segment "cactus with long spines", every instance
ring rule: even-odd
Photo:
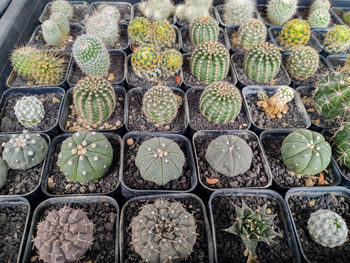
[[[45,159],[48,148],[48,145],[44,138],[39,135],[41,134],[29,133],[25,130],[20,134],[13,134],[8,141],[3,143],[2,146],[4,147],[2,157],[6,162],[11,169],[15,169],[26,170],[31,168],[41,163]]]
[[[57,12],[55,12],[50,15],[50,20],[56,23],[56,24],[60,30],[63,36],[65,36],[69,34],[70,32],[70,26],[69,22],[67,18],[64,14]]]
[[[256,19],[252,18],[251,18],[242,23],[239,28],[238,33],[238,40],[240,44],[243,49],[248,50],[255,44],[260,44],[265,42],[267,37],[267,33],[266,26],[260,21]]]
[[[183,63],[183,57],[181,53],[177,50],[173,49],[168,49],[161,53],[161,62],[162,76],[163,78],[170,77],[175,75],[181,70]]]
[[[239,25],[246,21],[247,20],[254,17],[254,11],[256,10],[255,6],[256,4],[254,0],[229,0],[225,2],[224,8],[223,17],[222,17],[225,24],[232,25]]]
[[[329,11],[330,7],[331,9],[331,5],[329,1],[330,0],[314,0],[312,4],[309,11],[311,13],[317,10],[322,10]]]
[[[278,38],[281,45],[284,49],[289,50],[293,47],[296,46],[302,46],[307,45],[310,39],[311,33],[311,31],[310,26],[307,21],[297,18],[289,21],[284,25],[282,29]]]
[[[273,24],[278,25],[282,25],[292,18],[295,14],[297,9],[298,0],[271,0],[268,2],[267,9],[267,14],[269,21]]]
[[[340,164],[345,166],[349,168],[350,170],[350,124],[344,124],[343,126],[338,129],[334,136],[332,140],[333,142],[333,149],[334,149],[337,160]]]
[[[177,5],[175,11],[176,16],[179,20],[184,21],[190,22],[194,19],[201,16],[208,16],[209,14],[209,10],[212,5],[213,0],[185,0],[185,2],[186,3]]]
[[[8,165],[7,165],[6,161],[2,160],[4,159],[0,157],[0,189],[6,184],[6,180],[8,175]]]
[[[63,42],[64,38],[61,32],[61,31],[55,22],[51,20],[46,20],[42,25],[42,32],[44,40],[47,44],[54,46],[60,46]]]
[[[137,254],[139,254],[143,261],[151,263],[178,262],[184,261],[192,252],[197,238],[195,217],[186,210],[180,202],[176,201],[170,201],[163,199],[161,199],[144,205],[139,212],[137,216],[133,217],[131,221],[132,243],[133,247]]]
[[[38,223],[36,236],[33,241],[35,246],[39,253],[40,259],[46,262],[75,262],[80,260],[91,247],[93,243],[93,239],[94,224],[90,221],[85,212],[79,209],[74,209],[68,206],[65,206],[61,208],[62,209],[50,211],[43,221]]]
[[[73,6],[68,2],[64,0],[55,0],[57,1],[53,1],[51,5],[51,13],[58,12],[64,14],[67,18],[69,22],[73,17],[74,11],[74,10]]]
[[[112,19],[113,19],[119,23],[121,16],[119,11],[117,7],[112,5],[106,4],[102,4],[100,9],[99,7],[98,9],[99,13],[106,16],[111,18]]]
[[[34,96],[24,96],[15,103],[14,109],[17,120],[26,128],[28,128],[33,127],[37,125],[44,119],[45,113],[44,107],[42,103],[39,99]]]
[[[314,75],[318,68],[319,62],[319,56],[317,51],[313,48],[309,46],[299,46],[293,48],[291,54],[288,58],[286,67],[289,74],[294,78],[298,80],[302,80],[307,79]]]
[[[346,25],[337,25],[331,28],[330,28],[323,41],[323,46],[328,53],[339,53],[346,52],[350,47],[350,27]]]
[[[195,46],[201,43],[211,41],[216,41],[218,40],[219,32],[219,26],[216,20],[216,19],[213,18],[209,16],[202,16],[193,20],[191,24],[190,25],[189,34],[190,38],[190,42]]]
[[[161,61],[161,55],[154,46],[150,45],[146,45],[141,47],[137,48],[131,56],[131,64],[133,72],[140,78],[146,80],[150,81],[154,81],[162,77],[162,72],[160,63]]]
[[[327,28],[331,20],[330,12],[328,10],[318,9],[308,15],[307,21],[309,24],[311,28]]]
[[[139,5],[139,7],[145,17],[146,17],[153,20],[159,20],[168,19],[174,12],[175,8],[171,1],[169,0],[161,0],[163,1],[155,0],[149,0],[145,1],[142,1]]]
[[[286,167],[292,171],[297,174],[306,175],[314,175],[320,173],[327,168],[331,160],[332,152],[331,147],[329,144],[321,134],[316,132],[304,129],[300,129],[293,132],[287,136],[284,140],[282,144],[281,151],[283,162]]]

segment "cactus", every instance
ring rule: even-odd
[[[69,22],[67,18],[64,14],[57,12],[55,12],[50,15],[50,20],[56,23],[56,24],[60,30],[63,36],[65,36],[69,34],[70,32],[70,26]]]
[[[270,43],[265,42],[265,43],[255,45],[250,48],[245,55],[244,60],[244,71],[250,79],[260,83],[267,83],[274,79],[278,73],[280,69],[282,58],[280,51],[276,46]]]
[[[205,88],[200,98],[199,107],[201,114],[211,122],[218,124],[225,124],[229,123],[234,122],[239,113],[241,109],[242,103],[242,98],[238,89],[233,85],[229,83],[225,82],[220,82],[211,85]]]
[[[185,156],[177,143],[172,140],[166,138],[160,137],[156,137],[142,143],[139,148],[135,159],[135,163],[139,170],[141,176],[144,180],[153,182],[158,185],[162,186],[165,185],[171,181],[177,179],[181,176],[183,172],[183,168],[185,161]]]
[[[294,90],[291,88],[287,86],[282,86],[280,87],[279,87],[274,95],[278,104],[283,105],[284,105],[293,100],[294,96]]]
[[[163,77],[169,77],[173,76],[179,72],[182,67],[183,63],[183,58],[182,54],[178,51],[174,49],[168,49],[162,53],[161,64],[162,71],[163,73]]]
[[[68,206],[65,206],[58,210],[54,210],[48,213],[44,220],[38,223],[36,236],[33,241],[35,246],[39,253],[40,259],[46,262],[76,262],[80,260],[91,247],[93,243],[93,236],[94,224],[90,221],[85,212],[79,209],[74,209]]]
[[[212,169],[221,174],[227,176],[232,177],[237,175],[242,174],[249,170],[251,165],[253,154],[251,149],[245,141],[239,137],[234,135],[222,135],[215,139],[210,142],[208,147],[206,151],[205,157]]]
[[[325,49],[328,53],[343,53],[347,51],[348,48],[349,50],[350,44],[350,30],[349,26],[345,25],[337,25],[331,28],[330,28],[323,41],[323,45]]]
[[[209,14],[209,10],[212,5],[213,0],[185,0],[185,4],[180,4],[176,6],[175,12],[176,16],[179,20],[184,21],[190,22],[194,19],[201,16],[208,16]]]
[[[170,201],[162,199],[158,199],[152,203],[145,204],[141,209],[138,215],[132,218],[131,224],[132,240],[133,249],[141,256],[143,262],[155,263],[176,262],[183,262],[191,253],[196,242],[196,223],[193,215],[188,212],[180,202],[174,201]]]
[[[333,148],[335,152],[335,156],[337,157],[337,161],[342,165],[347,166],[350,170],[350,124],[345,124],[340,128],[338,129],[333,138]]]
[[[322,10],[329,11],[329,10],[331,6],[330,2],[328,1],[330,0],[315,0],[312,4],[309,11],[311,13],[317,10]]]
[[[150,81],[154,81],[162,77],[162,72],[160,64],[161,60],[161,55],[154,46],[146,45],[141,47],[137,48],[131,56],[131,63],[133,71],[139,78],[144,79]]]
[[[51,9],[51,13],[58,12],[64,14],[67,18],[69,22],[71,20],[73,16],[74,10],[73,6],[68,2],[64,0],[58,0],[53,2],[52,1]]]
[[[0,189],[6,184],[6,180],[8,175],[8,167],[7,163],[3,160],[4,159],[0,157]]]
[[[145,17],[146,17],[153,20],[159,20],[168,19],[174,12],[175,8],[171,1],[169,0],[161,0],[163,1],[155,0],[145,0],[147,1],[142,1],[139,5],[139,7]]]
[[[18,48],[13,51],[11,55],[11,62],[14,69],[18,74],[24,77],[28,77],[32,75],[32,72],[33,58],[36,58],[40,53],[40,51],[33,47],[29,46],[23,46],[25,47]]]
[[[193,75],[197,78],[197,80],[205,84],[207,84],[223,80],[227,75],[229,70],[230,62],[229,52],[228,51],[223,44],[216,42],[205,42],[196,46],[192,54],[190,62],[191,71]]]
[[[348,12],[344,12],[343,15],[343,20],[345,24],[350,25],[350,11],[346,11]]]
[[[328,10],[318,9],[309,14],[307,21],[309,24],[311,28],[327,28],[331,20],[331,18],[330,14]]]
[[[60,46],[63,42],[63,36],[59,28],[55,22],[51,20],[46,20],[42,25],[42,32],[44,40],[47,44],[54,46]]]
[[[128,31],[128,38],[130,39],[131,43],[140,46],[146,43],[150,43],[151,42],[151,38],[149,32],[150,25],[151,23],[147,18],[141,17],[137,17],[130,21],[127,31]]]
[[[295,46],[303,46],[308,44],[310,37],[311,34],[310,27],[307,21],[300,19],[293,19],[287,22],[283,27],[280,33],[279,38],[280,43],[284,49],[288,50]]]
[[[297,9],[298,0],[271,0],[268,2],[267,9],[267,14],[268,18],[272,24],[278,25],[282,25],[292,18],[295,14]]]
[[[267,33],[266,26],[260,21],[256,19],[252,18],[247,20],[243,23],[241,25],[239,28],[238,33],[238,40],[243,49],[248,50],[255,44],[260,44],[265,42],[266,41]]]
[[[98,39],[92,36],[86,35],[80,35],[75,41],[73,45],[72,51],[74,59],[85,74],[89,76],[102,76],[106,75],[109,69],[110,64],[110,60],[108,51],[104,44]]]
[[[297,174],[306,175],[314,175],[319,173],[326,169],[330,163],[332,154],[331,147],[321,134],[316,132],[304,129],[300,129],[293,132],[287,136],[284,140],[282,144],[281,151],[283,162],[286,167],[292,171]]]
[[[209,16],[202,16],[193,20],[191,24],[190,25],[189,34],[191,43],[195,46],[201,43],[211,41],[216,41],[218,40],[219,32],[219,26],[216,20],[216,19],[213,18]]]
[[[101,6],[102,7],[98,9],[100,14],[104,15],[108,17],[110,17],[110,19],[113,19],[119,23],[120,17],[120,13],[117,7],[116,7],[112,5],[106,4],[101,4],[99,7]]]
[[[28,133],[25,129],[22,134],[15,134],[11,135],[11,139],[1,145],[4,147],[2,157],[6,162],[11,169],[15,169],[26,170],[31,168],[41,163],[45,159],[48,148],[47,142],[38,134],[32,133]]]
[[[288,58],[286,67],[289,74],[294,78],[298,80],[302,80],[307,79],[314,75],[318,68],[319,62],[319,56],[317,51],[311,47],[306,46],[293,47],[291,54]]]
[[[255,6],[256,4],[254,0],[228,0],[224,6],[223,19],[224,22],[229,25],[239,25],[246,21],[247,20],[254,17],[254,11],[256,10]]]
[[[341,216],[334,212],[329,210],[320,209],[315,212],[311,213],[307,223],[307,228],[312,239],[317,243],[324,247],[333,248],[341,245],[346,242],[347,237],[348,233],[348,229],[345,220]]]
[[[34,96],[25,96],[16,102],[14,109],[17,119],[25,128],[29,128],[33,127],[37,125],[44,119],[45,113],[44,107],[42,103],[39,99]]]
[[[107,119],[111,116],[115,109],[116,103],[116,99],[115,92],[111,84],[106,80],[100,77],[86,77],[77,83],[73,90],[73,103],[78,115],[90,123],[98,123],[103,121]]]

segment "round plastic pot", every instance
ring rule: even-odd
[[[40,219],[41,213],[43,212],[51,206],[59,205],[80,204],[108,203],[116,209],[116,214],[117,214],[116,218],[115,229],[116,235],[114,257],[115,255],[115,263],[119,262],[118,261],[119,255],[119,246],[118,242],[119,234],[119,218],[120,210],[117,202],[112,198],[108,196],[77,196],[73,197],[67,197],[51,198],[44,201],[39,204],[36,208],[33,214],[27,240],[26,241],[24,249],[23,262],[31,262],[30,258],[34,248],[32,240],[35,234],[36,236],[36,228],[38,223]]]
[[[130,132],[125,134],[122,141],[122,160],[120,168],[120,175],[121,191],[123,196],[128,199],[133,197],[140,196],[162,194],[188,193],[193,191],[196,187],[198,182],[195,163],[191,145],[190,141],[185,137],[181,135],[176,134],[147,132]],[[179,140],[183,142],[186,150],[184,154],[188,162],[191,173],[191,185],[190,189],[186,190],[145,190],[133,189],[129,187],[125,184],[124,177],[124,171],[125,161],[124,155],[125,147],[126,143],[129,138],[145,138],[148,137],[162,137],[167,138],[171,140]]]
[[[299,6],[298,4],[297,13],[298,18],[302,19],[307,20],[309,13],[310,6]],[[329,10],[330,12],[330,17],[331,17],[329,25],[326,27],[328,28],[332,27],[336,25],[342,24],[344,24],[340,22],[331,10]],[[322,28],[310,28],[313,29],[324,29]]]
[[[119,252],[120,258],[120,262],[125,262],[124,246],[130,246],[133,244],[126,244],[124,240],[126,235],[126,230],[129,226],[125,221],[125,213],[127,208],[134,203],[139,203],[144,204],[158,200],[156,199],[175,200],[181,202],[181,200],[192,200],[200,205],[205,223],[205,233],[197,233],[200,235],[206,235],[207,243],[208,246],[207,257],[209,263],[214,263],[213,241],[209,223],[206,212],[205,206],[202,200],[197,196],[193,194],[187,193],[175,194],[168,193],[170,194],[163,194],[147,196],[142,196],[133,198],[127,201],[124,205],[121,210],[120,225],[119,245],[120,253]]]
[[[175,17],[176,25],[180,27],[187,27],[191,24],[190,23],[183,21],[179,20],[176,16],[176,14],[173,16]],[[215,7],[213,6],[211,6],[209,10],[209,15],[216,19],[217,19],[215,13]],[[183,2],[182,0],[181,2]],[[213,1],[215,2],[217,1]],[[214,4],[216,3],[212,3]]]
[[[343,55],[339,55],[335,54],[337,55],[329,55],[327,58],[328,63],[329,63],[332,70],[336,70],[336,69],[344,66],[347,59],[348,55],[344,54]]]
[[[222,189],[214,192],[210,197],[208,204],[209,214],[209,218],[211,223],[213,239],[214,248],[214,252],[215,262],[221,262],[217,255],[215,223],[214,219],[213,210],[213,200],[218,197],[226,196],[230,196],[234,197],[238,199],[243,199],[246,197],[254,197],[267,198],[276,202],[280,205],[282,209],[279,212],[282,218],[284,234],[289,237],[289,244],[293,252],[294,258],[293,262],[297,263],[301,262],[300,257],[299,251],[294,233],[292,224],[290,216],[288,212],[287,204],[283,198],[276,192],[267,189],[263,189],[258,191],[249,189]]]
[[[331,7],[330,11],[331,15],[335,18],[340,25],[344,25],[345,24],[343,20],[343,15],[342,17],[343,12],[347,12],[350,11],[350,7]]]
[[[127,20],[120,23],[120,24],[124,25],[128,25],[129,23],[133,18],[134,12],[133,5],[129,2],[114,2],[101,1],[97,2],[92,2],[90,5],[90,13],[92,13],[97,9],[99,5],[110,5],[114,6],[120,11],[119,8],[124,7],[126,7],[130,9],[129,15],[129,19],[124,19]],[[120,13],[122,19],[123,17],[123,13],[121,12]]]
[[[215,15],[217,20],[220,24],[222,27],[226,27],[239,26],[239,25],[230,24],[226,24],[223,19],[222,17],[224,9],[225,9],[225,4],[220,4],[215,7]],[[255,9],[253,18],[257,19],[262,21],[262,19],[259,14],[257,9]]]
[[[133,4],[133,18],[137,16],[139,16],[144,17],[144,16],[141,11],[139,5],[140,7],[140,2]],[[172,15],[167,19],[169,23],[171,23],[173,25],[177,24],[176,23],[176,18],[175,13]]]

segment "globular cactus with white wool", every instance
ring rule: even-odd
[[[48,45],[56,46],[60,46],[63,43],[64,39],[63,35],[62,35],[61,31],[55,22],[49,19],[48,18],[42,25],[42,32],[44,40]]]
[[[43,119],[45,115],[45,112],[44,107],[42,103],[37,97],[33,96],[24,96],[16,102],[14,109],[17,120],[26,128],[34,127],[35,126],[39,124]]]
[[[175,9],[174,5],[172,4],[171,0],[161,0],[163,1],[155,0],[145,0],[147,1],[142,1],[139,5],[139,7],[145,17],[146,17],[153,20],[160,20],[167,19],[174,13]]]
[[[278,25],[282,25],[292,18],[295,14],[297,9],[298,0],[271,0],[268,2],[267,9],[267,14],[269,21],[273,24]]]
[[[185,4],[180,4],[176,6],[175,13],[178,20],[185,21],[189,23],[194,19],[201,16],[208,16],[209,14],[209,9],[211,8],[213,0],[185,0]]]
[[[242,23],[239,28],[237,35],[238,35],[238,40],[240,44],[243,49],[248,50],[255,44],[265,43],[267,36],[267,30],[265,24],[260,21],[256,19],[252,18],[251,18]]]
[[[68,1],[62,0],[55,0],[57,1],[53,1],[51,5],[51,13],[57,12],[61,13],[67,17],[68,21],[70,21],[73,17],[74,12],[74,8]]]
[[[307,21],[309,24],[311,28],[327,28],[331,20],[330,12],[327,10],[322,9],[318,9],[309,14]]]
[[[225,24],[230,25],[239,25],[246,21],[246,20],[254,17],[254,12],[256,9],[255,4],[256,6],[256,2],[253,0],[227,0],[223,8],[224,9],[223,13],[222,18]]]
[[[69,22],[67,18],[64,14],[57,12],[55,12],[50,15],[50,20],[56,23],[60,30],[63,36],[65,36],[69,34],[70,32],[70,26]]]
[[[330,0],[314,0],[310,8],[309,12],[311,13],[317,10],[324,10],[329,11],[330,7],[331,9],[331,5],[329,1]]]
[[[191,43],[195,46],[201,43],[211,41],[216,41],[218,40],[219,32],[219,26],[217,22],[213,17],[207,16],[202,16],[193,20],[191,24],[190,25],[189,34]]]

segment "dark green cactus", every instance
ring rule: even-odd
[[[316,50],[309,46],[298,46],[293,48],[291,54],[288,58],[286,67],[289,74],[294,78],[298,80],[302,80],[307,79],[313,76],[318,69],[319,61],[319,56]]]
[[[255,44],[258,44],[263,43],[266,41],[267,33],[266,26],[262,22],[257,19],[252,18],[245,21],[245,22],[240,25],[238,32],[238,38],[239,42],[243,49],[248,50]]]
[[[219,32],[219,26],[217,20],[210,16],[202,16],[195,19],[194,19],[190,25],[189,34],[191,43],[195,46],[201,43],[211,41],[216,41],[218,40]]]
[[[350,124],[346,124],[344,125],[338,129],[333,138],[333,149],[334,149],[337,160],[341,165],[344,165],[350,169]]]
[[[3,160],[4,159],[0,157],[0,190],[6,183],[6,181],[8,173],[8,167],[7,163]]]

